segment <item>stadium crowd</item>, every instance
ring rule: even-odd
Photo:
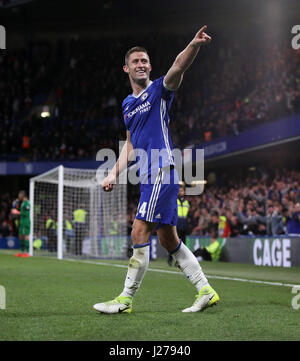
[[[125,138],[125,129],[122,118],[121,107],[122,100],[131,92],[126,74],[122,72],[123,56],[130,46],[135,46],[138,41],[124,37],[113,41],[109,39],[93,40],[79,39],[61,40],[54,44],[44,41],[29,43],[24,49],[0,53],[0,130],[2,135],[0,143],[1,159],[18,159],[22,156],[29,160],[94,159],[97,151],[105,146],[118,150],[118,141]],[[172,137],[174,145],[181,147],[191,144],[197,144],[228,135],[235,135],[255,125],[300,112],[300,54],[292,49],[289,44],[258,42],[253,37],[227,40],[222,34],[218,34],[210,46],[202,49],[199,59],[185,75],[185,79],[175,98],[172,110]],[[140,41],[149,51],[153,68],[152,79],[165,74],[177,54],[186,44],[190,36],[154,34]],[[40,117],[45,105],[49,107],[50,117]]]
[[[7,192],[2,194],[1,193],[0,204],[0,237],[6,237],[12,235],[13,235],[13,217],[11,213],[12,206],[13,200],[9,193]]]
[[[214,227],[219,236],[230,237],[253,235],[274,236],[288,234],[300,234],[300,172],[293,170],[276,171],[274,175],[264,169],[259,176],[250,176],[238,179],[232,178],[222,179],[223,185],[218,187],[216,184],[208,184],[202,194],[198,196],[186,196],[190,204],[190,209],[188,217],[188,234],[192,235],[207,236],[211,228]],[[131,196],[131,200],[128,207],[129,211],[128,218],[128,232],[130,232],[133,221],[135,217],[137,200]]]

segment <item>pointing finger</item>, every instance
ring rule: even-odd
[[[205,26],[204,26],[199,30],[198,34],[201,35],[202,35],[202,34],[207,28],[206,24]]]

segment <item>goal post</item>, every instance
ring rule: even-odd
[[[58,215],[57,220],[58,218],[57,225],[57,255],[58,259],[62,259],[63,257],[63,200],[64,180],[64,167],[59,165],[58,170]]]
[[[126,258],[127,250],[127,184],[117,184],[112,192],[103,192],[100,184],[97,180],[97,171],[92,169],[83,169],[67,168],[61,165],[60,166],[30,179],[31,227],[29,240],[30,246],[30,255],[53,255],[59,259],[68,258]]]

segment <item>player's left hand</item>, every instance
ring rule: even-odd
[[[211,42],[212,38],[208,35],[205,32],[205,31],[207,28],[207,26],[205,25],[198,31],[193,40],[193,42],[194,44],[199,46],[209,44]]]

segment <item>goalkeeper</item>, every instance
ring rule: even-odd
[[[19,231],[20,251],[21,251],[19,255],[21,257],[29,257],[29,245],[30,223],[30,203],[24,190],[20,190],[18,197],[21,202],[20,213],[20,224]]]

